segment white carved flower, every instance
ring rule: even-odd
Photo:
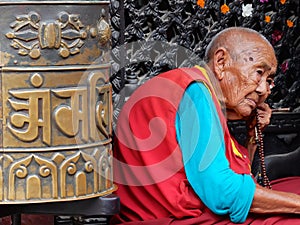
[[[253,9],[252,4],[245,4],[247,5],[242,5],[242,16],[244,17],[248,17],[252,15],[252,13]]]

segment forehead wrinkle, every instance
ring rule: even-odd
[[[250,61],[253,62],[255,58],[259,58],[263,56],[259,55],[255,55],[255,54],[260,53],[263,48],[259,47],[257,47],[250,50],[248,49],[242,49],[241,51],[237,52],[236,57],[237,59],[240,58],[244,60],[246,62]],[[265,62],[262,62],[260,66],[267,70],[271,70],[272,68],[272,66],[276,67],[276,65],[269,65]],[[277,61],[275,57],[276,63]]]

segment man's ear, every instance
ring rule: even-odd
[[[226,65],[226,63],[228,59],[228,52],[225,48],[221,47],[217,49],[214,55],[214,70],[216,74],[216,77],[220,80],[222,80],[224,75],[224,73],[223,72]]]

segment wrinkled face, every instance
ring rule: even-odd
[[[273,85],[273,77],[275,73],[277,64],[273,49],[258,38],[257,42],[248,43],[247,46],[241,46],[241,51],[236,55],[237,59],[229,59],[223,69],[223,78],[220,83],[225,98],[225,102],[229,119],[240,119],[249,116],[253,110],[257,107],[258,104],[265,100],[270,93],[271,86]]]

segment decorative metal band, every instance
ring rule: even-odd
[[[14,30],[6,34],[7,38],[11,39],[11,46],[18,50],[18,54],[24,56],[28,55],[33,59],[40,58],[42,49],[57,49],[59,55],[63,58],[67,58],[71,55],[79,54],[81,47],[85,44],[85,40],[90,32],[92,38],[99,36],[99,44],[104,45],[110,40],[111,34],[110,27],[102,15],[98,23],[97,27],[88,28],[82,23],[78,14],[73,14],[63,11],[58,14],[56,19],[51,22],[43,22],[40,14],[34,11],[30,11],[27,15],[16,15],[16,21],[9,26]]]

